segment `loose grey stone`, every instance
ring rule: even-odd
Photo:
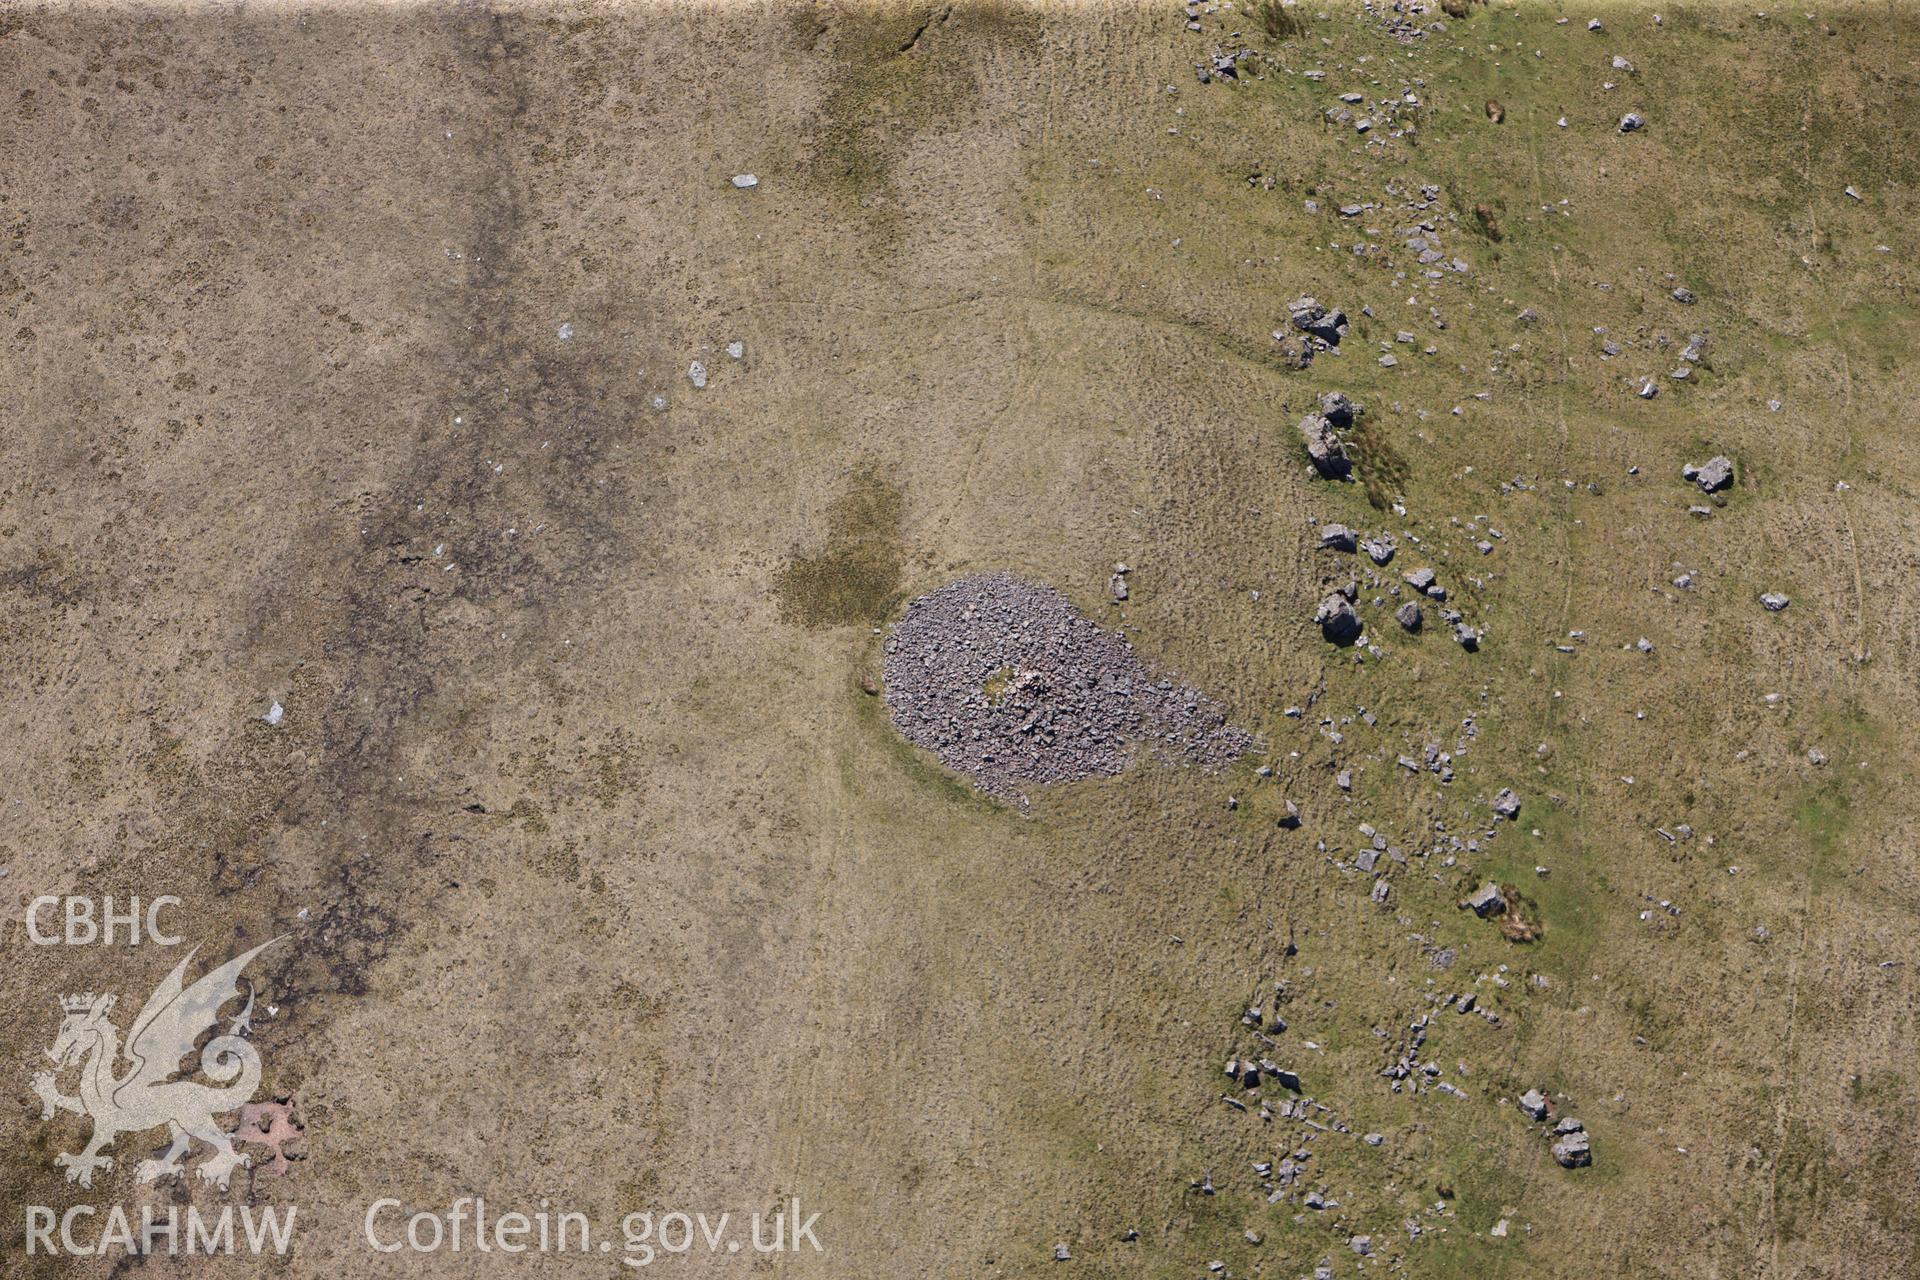
[[[1494,882],[1488,881],[1464,901],[1463,905],[1473,910],[1477,916],[1485,917],[1504,912],[1506,905],[1505,899]]]
[[[1348,644],[1357,639],[1363,629],[1362,624],[1349,601],[1341,594],[1335,593],[1327,596],[1318,607],[1314,619],[1327,639],[1337,644]]]
[[[1690,464],[1684,467],[1682,472],[1683,478],[1694,481],[1704,492],[1712,493],[1730,486],[1734,478],[1733,463],[1721,454],[1699,465]]]
[[[1588,1167],[1591,1163],[1590,1141],[1586,1132],[1577,1132],[1568,1135],[1553,1144],[1552,1153],[1556,1161],[1565,1168]]]
[[[1301,419],[1299,430],[1316,471],[1327,479],[1345,479],[1351,472],[1351,463],[1329,417],[1317,412],[1310,412]]]
[[[1288,305],[1290,321],[1295,328],[1312,336],[1329,346],[1337,346],[1348,330],[1348,321],[1342,311],[1324,307],[1312,296],[1301,296]]]
[[[1356,417],[1364,411],[1363,407],[1352,401],[1345,393],[1338,391],[1330,391],[1323,394],[1320,399],[1320,411],[1336,428],[1343,429],[1351,427]]]

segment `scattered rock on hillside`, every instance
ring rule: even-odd
[[[1552,1145],[1552,1153],[1556,1161],[1565,1168],[1575,1168],[1589,1166],[1592,1160],[1589,1136],[1581,1128],[1564,1134]],[[1577,1126],[1579,1121],[1573,1121]]]
[[[1698,484],[1704,492],[1711,493],[1731,486],[1734,476],[1733,463],[1724,456],[1716,456],[1703,464],[1684,466],[1682,473],[1683,477]]]
[[[1397,552],[1397,541],[1389,534],[1382,534],[1365,541],[1361,546],[1376,565],[1384,566],[1389,563]]]
[[[1361,621],[1348,600],[1340,593],[1333,593],[1324,598],[1316,611],[1314,622],[1321,626],[1325,638],[1337,644],[1348,644],[1357,639],[1363,628]]]
[[[1307,448],[1309,456],[1319,474],[1328,479],[1343,479],[1350,475],[1352,467],[1343,443],[1328,417],[1318,412],[1309,412],[1300,422],[1299,429]]]
[[[1329,309],[1310,296],[1301,296],[1288,305],[1289,315],[1293,327],[1314,339],[1325,347],[1336,347],[1349,330],[1348,318],[1337,308]]]
[[[1400,606],[1395,615],[1396,621],[1407,631],[1416,632],[1421,629],[1424,619],[1419,604],[1409,601]]]
[[[1462,902],[1462,906],[1473,910],[1475,914],[1483,918],[1504,912],[1506,905],[1506,901],[1496,885],[1489,881]]]
[[[1331,523],[1320,527],[1321,548],[1325,549],[1351,552],[1355,550],[1357,536],[1354,530],[1337,523]]]
[[[1510,820],[1515,819],[1521,807],[1520,797],[1510,788],[1503,788],[1495,796],[1491,805],[1493,812],[1500,817]]]
[[[1519,1100],[1518,1105],[1532,1120],[1541,1121],[1546,1119],[1550,1110],[1548,1100],[1538,1089],[1529,1089]]]
[[[1626,134],[1641,130],[1645,127],[1646,122],[1643,116],[1637,112],[1628,112],[1622,118],[1618,127],[1620,133]]]
[[[1779,612],[1785,610],[1790,605],[1790,599],[1787,595],[1777,592],[1769,592],[1761,595],[1760,600],[1764,608],[1771,612]]]
[[[1345,393],[1338,391],[1330,391],[1323,394],[1320,399],[1320,411],[1336,428],[1346,429],[1352,426],[1357,416],[1364,412],[1363,407],[1350,399]]]

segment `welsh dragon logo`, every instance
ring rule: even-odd
[[[63,1022],[48,1055],[60,1071],[79,1066],[78,1097],[60,1094],[54,1072],[38,1072],[31,1083],[48,1121],[59,1109],[92,1118],[94,1131],[83,1152],[56,1154],[54,1166],[65,1168],[67,1180],[89,1188],[96,1170],[112,1167],[113,1159],[100,1153],[118,1137],[166,1125],[173,1141],[161,1158],[142,1160],[135,1171],[140,1184],[181,1173],[193,1139],[213,1149],[196,1167],[198,1177],[226,1189],[233,1169],[249,1162],[214,1118],[250,1102],[261,1078],[261,1061],[257,1050],[243,1038],[249,1029],[253,999],[250,987],[246,1007],[200,1050],[199,1069],[217,1085],[176,1077],[201,1036],[218,1025],[221,1006],[239,996],[238,978],[247,965],[279,937],[236,957],[185,987],[182,978],[195,952],[190,952],[159,985],[131,1024],[123,1052],[118,1028],[108,1019],[116,998],[111,994],[62,996]]]

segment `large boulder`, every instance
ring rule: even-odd
[[[1356,640],[1363,630],[1363,625],[1351,603],[1340,593],[1329,594],[1320,604],[1313,620],[1319,625],[1327,639],[1337,644],[1348,644]]]
[[[1504,897],[1493,882],[1489,881],[1463,901],[1462,906],[1472,909],[1477,916],[1486,917],[1503,913],[1507,905]]]
[[[1355,551],[1357,535],[1355,531],[1344,525],[1337,523],[1328,523],[1320,527],[1321,548],[1346,552]]]
[[[1289,304],[1290,321],[1295,328],[1330,346],[1337,346],[1348,330],[1348,320],[1340,309],[1329,309],[1310,296],[1302,296]]]
[[[1364,408],[1351,400],[1345,393],[1338,391],[1330,391],[1323,394],[1320,399],[1320,410],[1337,428],[1344,429],[1351,427],[1356,417],[1364,412]]]
[[[1584,1131],[1567,1134],[1553,1144],[1551,1150],[1556,1161],[1565,1168],[1574,1168],[1588,1166],[1592,1163],[1590,1140]]]
[[[1346,453],[1344,445],[1327,416],[1318,412],[1309,412],[1300,422],[1299,429],[1314,467],[1324,477],[1331,479],[1345,479],[1351,472],[1351,462]]]
[[[1683,467],[1683,477],[1698,484],[1704,492],[1712,493],[1731,486],[1734,476],[1733,463],[1724,456],[1716,456],[1705,463]]]

